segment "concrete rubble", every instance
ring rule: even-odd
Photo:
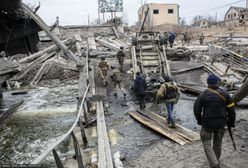
[[[201,143],[197,142],[181,146],[163,137],[140,125],[128,116],[128,112],[135,111],[137,101],[131,89],[133,85],[132,71],[130,71],[132,62],[131,58],[132,52],[131,38],[136,32],[130,28],[126,32],[123,25],[110,22],[106,25],[88,26],[57,26],[52,30],[50,35],[40,31],[40,51],[27,54],[1,55],[0,62],[0,79],[1,99],[0,123],[9,122],[7,118],[13,116],[16,108],[24,102],[17,102],[9,106],[5,105],[3,92],[17,92],[21,93],[40,87],[56,87],[78,83],[82,88],[87,87],[87,82],[94,83],[95,95],[90,90],[89,103],[89,120],[93,122],[84,121],[88,146],[81,149],[83,157],[83,163],[89,167],[97,167],[98,161],[98,140],[101,148],[104,148],[101,140],[97,139],[96,130],[100,126],[106,128],[107,132],[100,133],[110,139],[104,139],[111,150],[107,152],[110,158],[112,153],[115,167],[171,167],[175,168],[192,167],[207,167]],[[165,49],[172,76],[179,87],[182,95],[176,108],[176,117],[180,125],[199,133],[199,128],[193,118],[192,108],[193,102],[196,98],[206,87],[206,78],[209,73],[213,73],[221,79],[221,87],[225,88],[232,95],[247,82],[248,62],[247,50],[248,44],[247,36],[235,34],[232,38],[228,35],[211,34],[206,30],[208,36],[204,45],[199,45],[195,39],[190,44],[182,46],[178,36],[173,47]],[[239,168],[247,166],[248,142],[247,133],[248,116],[244,109],[248,107],[248,99],[244,98],[237,105],[238,111],[237,126],[234,130],[234,136],[239,150],[235,154],[231,150],[229,137],[225,134],[224,143],[223,160],[220,164]],[[109,78],[107,87],[102,86],[96,72],[101,57],[105,57],[109,64],[118,66],[116,55],[122,45],[126,55],[124,66],[123,81],[123,88],[128,97],[123,97],[118,91],[118,97],[113,97],[113,86]],[[153,83],[162,83],[155,73],[149,80],[147,89],[152,96],[147,95],[147,108],[159,115],[164,115],[163,107],[154,106],[153,98],[159,87]],[[62,153],[65,167],[76,167],[74,158],[72,142],[68,142],[68,149]],[[87,81],[84,73],[87,68],[93,77]],[[101,116],[97,113],[100,100],[103,104]],[[79,99],[83,97],[83,92],[74,96]],[[161,26],[158,28],[161,33],[167,30]],[[76,136],[80,138],[79,127],[75,132]],[[96,121],[97,117],[102,117],[103,122]],[[54,36],[55,40],[51,40],[50,36]],[[83,84],[77,82],[84,79]],[[83,142],[79,142],[82,147]]]

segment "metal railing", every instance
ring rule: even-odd
[[[48,154],[52,152],[57,166],[58,168],[62,168],[64,167],[57,153],[55,148],[68,138],[70,136],[72,137],[75,154],[78,165],[79,168],[84,168],[80,148],[80,146],[76,137],[73,131],[77,125],[79,123],[81,135],[82,135],[82,139],[86,148],[88,141],[87,140],[83,124],[82,123],[81,117],[84,116],[84,121],[88,122],[88,118],[85,118],[89,115],[87,114],[89,109],[87,105],[87,95],[90,89],[89,74],[89,65],[88,52],[86,52],[86,70],[87,76],[86,83],[87,83],[85,91],[83,97],[78,99],[78,104],[80,104],[77,111],[77,115],[75,120],[71,128],[63,135],[53,144],[49,145],[49,147],[30,164],[38,164],[48,156]]]
[[[214,60],[219,58],[225,62],[229,65],[234,66],[240,68],[248,69],[248,59],[243,56],[236,53],[225,48],[214,46],[210,44],[209,47],[209,53],[214,59]]]

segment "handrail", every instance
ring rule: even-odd
[[[38,164],[46,157],[47,157],[48,154],[66,139],[72,132],[76,126],[79,119],[83,110],[83,106],[84,102],[86,99],[87,94],[90,86],[90,84],[88,84],[85,92],[81,103],[80,106],[77,117],[73,125],[69,131],[67,131],[67,133],[63,135],[62,136],[58,141],[50,146],[49,147],[49,148],[42,153],[38,158],[34,160],[31,164]]]
[[[48,147],[39,157],[34,160],[31,164],[39,164],[42,160],[46,158],[49,153],[51,152],[60,144],[72,133],[76,126],[80,118],[80,117],[84,110],[84,107],[83,107],[87,97],[87,95],[90,89],[89,76],[89,70],[88,53],[88,49],[87,47],[86,60],[86,65],[87,69],[86,74],[87,72],[87,77],[86,82],[87,80],[87,86],[82,99],[80,106],[78,110],[78,113],[74,123],[70,129],[71,130],[69,130],[57,140],[58,141]]]

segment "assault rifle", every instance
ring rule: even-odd
[[[228,122],[228,118],[227,120],[227,125],[229,134],[233,145],[235,151],[236,151],[236,147],[235,143],[232,132],[230,123]]]

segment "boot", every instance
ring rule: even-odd
[[[175,122],[170,122],[169,127],[172,128],[176,128]]]

